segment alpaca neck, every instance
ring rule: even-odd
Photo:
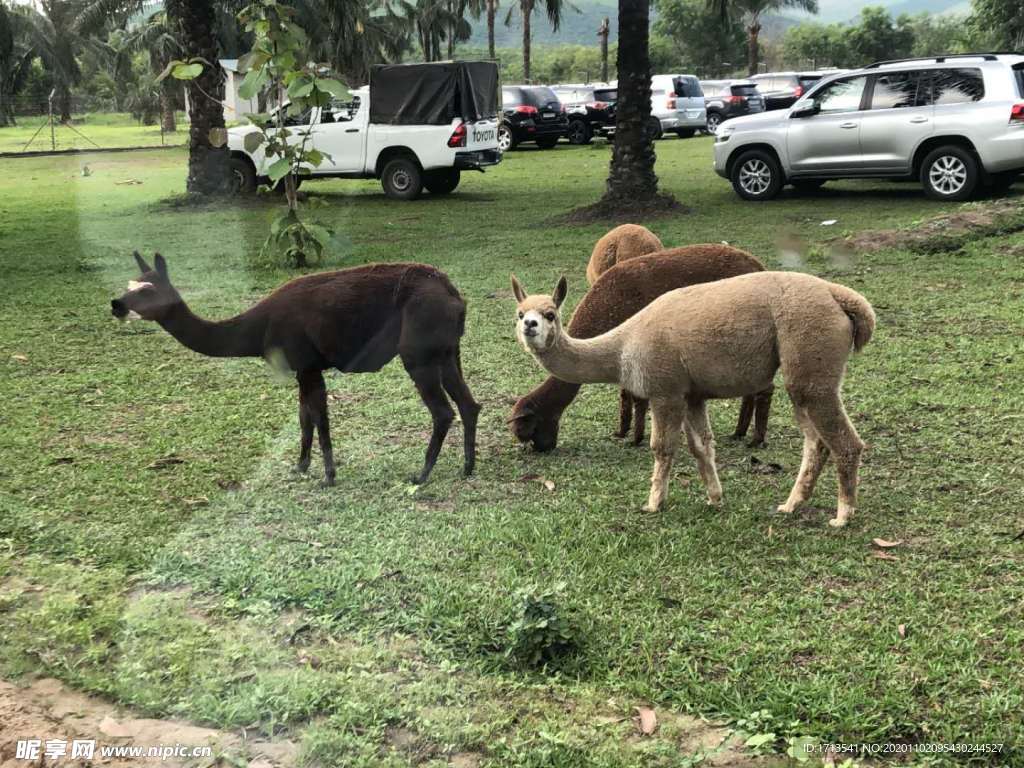
[[[575,339],[562,332],[549,349],[535,354],[537,358],[549,373],[564,381],[576,384],[595,383],[620,383],[620,355],[621,341],[618,334],[612,333],[589,339]]]
[[[161,326],[183,345],[203,355],[221,357],[240,357],[261,356],[263,352],[263,323],[250,312],[244,313],[223,321],[214,322],[205,320],[195,315],[183,301],[174,306],[160,322]]]

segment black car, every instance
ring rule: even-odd
[[[768,73],[751,76],[750,81],[754,82],[765,101],[766,110],[784,109],[790,107],[827,73],[821,72],[789,72],[787,73]]]
[[[719,126],[726,120],[743,115],[757,113],[765,111],[764,100],[753,81],[745,79],[743,80],[728,80],[702,81],[701,86],[705,95],[707,131],[712,134],[716,133]]]
[[[502,86],[502,118],[498,131],[498,145],[502,152],[508,151],[525,142],[534,142],[542,149],[552,148],[567,131],[568,121],[564,108],[552,89],[545,86]]]
[[[570,143],[580,145],[589,143],[594,135],[610,137],[614,134],[616,113],[617,88],[605,86],[587,86],[559,85],[552,88],[565,107],[568,123],[566,136]]]

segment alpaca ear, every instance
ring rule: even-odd
[[[526,292],[513,273],[511,276],[511,282],[513,293],[517,301],[521,303],[527,296]]]
[[[137,250],[133,252],[133,256],[142,274],[152,271],[152,267],[146,262]]]
[[[159,276],[165,280],[169,280],[168,276],[167,265],[165,260],[160,253],[155,253],[154,258],[155,269]]]
[[[567,291],[567,279],[562,275],[557,285],[552,298],[553,298],[556,307],[560,307],[566,297]]]

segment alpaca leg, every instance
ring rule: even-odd
[[[633,446],[639,446],[643,443],[646,423],[646,416],[648,408],[648,399],[634,397],[634,408],[635,410],[634,423]]]
[[[766,445],[766,434],[774,387],[770,387],[754,396],[754,432],[748,445],[751,447],[762,447]]]
[[[778,507],[778,512],[791,513],[797,510],[812,494],[817,480],[829,456],[829,449],[819,436],[805,409],[800,407],[794,407],[794,415],[804,435],[803,455],[800,469],[794,485],[786,502]]]
[[[621,388],[619,392],[620,397],[619,410],[619,427],[614,436],[618,438],[625,438],[629,433],[631,423],[633,408],[633,396],[627,391]]]
[[[652,403],[652,422],[651,447],[654,454],[654,467],[650,492],[648,501],[642,510],[655,513],[660,508],[665,499],[674,457],[677,449],[683,413],[676,403],[660,400]]]
[[[740,410],[736,427],[732,437],[738,440],[746,436],[755,408],[755,400],[753,396],[746,396],[742,398]]]
[[[715,460],[714,438],[707,415],[706,400],[689,400],[684,415],[683,425],[689,448],[697,462],[698,470],[707,490],[709,504],[716,506],[721,504],[723,494],[716,467]]]
[[[831,452],[835,460],[839,486],[837,513],[835,518],[828,522],[833,527],[843,527],[856,507],[859,464],[864,445],[847,415],[837,391],[829,396],[806,403],[806,412],[821,439]]]
[[[426,482],[435,464],[445,437],[454,418],[454,412],[445,396],[442,384],[441,366],[433,362],[421,364],[403,357],[403,364],[431,415],[433,423],[432,433],[427,449],[423,469],[418,477],[413,478],[412,482],[419,484]]]
[[[301,433],[300,440],[300,454],[296,468],[297,472],[305,473],[309,467],[314,428],[314,420],[309,401],[309,391],[303,384],[303,378],[299,376],[299,420]]]
[[[305,388],[309,416],[316,428],[323,459],[325,474],[325,485],[331,486],[335,485],[336,471],[333,456],[332,444],[330,435],[326,389],[321,371],[303,373],[299,386]]]
[[[445,390],[456,404],[463,424],[464,436],[464,476],[470,476],[475,468],[476,433],[478,415],[482,407],[474,399],[462,375],[461,362],[457,352],[455,357],[446,360],[442,368],[442,383]]]

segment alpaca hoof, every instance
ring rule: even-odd
[[[762,438],[760,439],[754,438],[747,443],[747,447],[753,449],[766,448],[768,443]]]
[[[624,430],[620,430],[613,433],[613,437],[618,439],[622,439],[626,438],[628,434],[628,430],[622,431]]]
[[[293,472],[300,474],[305,474],[308,470],[310,465],[310,461],[301,461],[293,467]]]
[[[660,505],[655,506],[648,502],[641,507],[641,511],[645,513],[656,513],[660,510]]]
[[[828,523],[830,527],[837,528],[841,528],[845,526],[848,520],[844,519],[841,519],[837,517],[829,520]]]
[[[327,488],[335,486],[336,481],[334,476],[327,476],[321,483],[321,487]]]
[[[473,462],[469,462],[464,465],[463,476],[467,478],[473,474],[475,468],[475,464]]]
[[[795,510],[795,505],[789,505],[788,503],[778,504],[777,509],[776,508],[777,513],[786,514],[792,514]]]
[[[723,504],[723,500],[722,496],[714,497],[709,496],[707,502],[708,506],[715,507],[721,507]]]
[[[729,436],[729,439],[733,441],[739,441],[743,440],[746,436],[746,432],[736,432]]]

